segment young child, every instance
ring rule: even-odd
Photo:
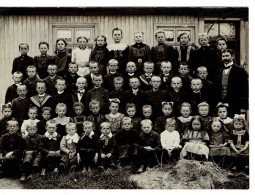
[[[142,110],[142,119],[150,119],[154,124],[154,120],[152,106],[150,105],[144,104],[146,105],[143,105]]]
[[[106,67],[109,60],[108,55],[109,57],[109,50],[107,48],[107,40],[105,36],[104,35],[100,35],[96,37],[95,42],[95,48],[92,50],[90,58],[90,61],[94,61],[98,62],[99,69],[99,73],[103,75],[107,74],[106,73]]]
[[[162,104],[162,108],[163,116],[160,116],[156,118],[154,129],[158,134],[162,133],[162,130],[163,132],[166,125],[166,119],[171,118],[173,117],[172,113],[173,109],[173,102],[167,102],[163,101]]]
[[[1,138],[4,134],[8,133],[7,128],[6,130],[7,124],[7,123],[12,117],[11,118],[12,114],[12,109],[10,104],[4,104],[3,106],[2,104],[2,109],[1,109],[3,117],[2,119],[1,117],[0,124],[0,140]]]
[[[111,168],[115,168],[115,138],[113,134],[111,132],[111,124],[108,122],[104,122],[100,124],[101,129],[101,133],[99,141],[99,165],[98,169],[102,171],[106,168],[111,167]]]
[[[208,131],[210,126],[209,122],[210,123],[212,119],[213,118],[209,115],[210,109],[210,107],[208,103],[206,102],[202,102],[200,103],[199,103],[197,107],[199,115],[202,119],[203,121],[203,125],[206,131]]]
[[[87,38],[83,36],[79,36],[77,39],[78,47],[72,51],[72,62],[76,63],[78,66],[78,70],[77,74],[80,76],[84,76],[90,73],[88,66],[89,58],[90,60],[91,50],[87,48],[86,49],[87,42],[88,44],[88,40]]]
[[[146,74],[141,74],[143,75],[139,74],[142,76],[139,76],[139,78],[141,82],[141,89],[145,90],[144,91],[148,90],[152,88],[151,85],[151,80],[152,76],[156,76],[153,73],[154,67],[154,63],[150,62],[145,62],[144,65],[143,69],[145,73]]]
[[[63,136],[66,135],[65,126],[70,122],[71,118],[66,116],[67,111],[67,107],[66,104],[62,103],[58,103],[56,106],[56,109],[55,109],[57,116],[58,117],[52,119],[55,120],[57,125],[57,129],[56,131],[59,135]]]
[[[126,109],[126,115],[131,118],[132,124],[133,127],[136,132],[140,133],[140,124],[142,119],[141,118],[136,116],[137,111],[136,109],[136,105],[133,103],[127,103],[126,106],[125,111]]]
[[[158,154],[161,152],[160,137],[158,133],[152,130],[152,121],[148,119],[146,119],[141,121],[141,126],[142,132],[139,134],[138,139],[138,146],[139,144],[138,151],[138,160],[137,164],[139,168],[136,173],[141,173],[145,171],[146,171],[147,166],[153,167],[154,165],[158,163],[157,160],[160,155]]]
[[[209,153],[209,149],[207,146],[209,143],[209,137],[208,133],[204,130],[202,118],[199,116],[194,116],[190,122],[190,126],[188,130],[184,133],[183,137],[184,145],[183,149],[182,149],[180,157],[181,159],[187,157],[188,159],[203,160],[207,160],[208,158]]]
[[[77,73],[78,69],[78,65],[74,63],[70,63],[68,66],[68,71],[65,76],[66,83],[67,87],[66,86],[66,91],[70,94],[76,91],[77,90],[76,83],[76,82],[79,77],[79,75]]]
[[[83,122],[85,122],[86,118],[83,114],[84,112],[84,104],[81,102],[74,102],[73,107],[75,115],[71,120],[71,121],[75,123],[77,131],[77,133],[80,137],[83,132]]]
[[[124,79],[124,90],[126,90],[130,89],[129,83],[129,79],[133,77],[137,77],[138,75],[136,71],[137,70],[136,65],[134,62],[130,61],[129,61],[126,66],[126,71],[123,77]]]
[[[9,103],[14,99],[18,97],[17,91],[17,87],[22,84],[21,82],[23,75],[20,71],[16,71],[18,72],[14,72],[12,78],[14,82],[14,84],[8,87],[7,92],[6,90],[5,100],[5,104]]]
[[[87,85],[86,89],[89,90],[93,88],[93,85],[92,80],[95,74],[99,74],[99,66],[98,62],[94,61],[90,61],[89,64],[89,66],[90,74],[84,76],[84,77],[87,81]]]
[[[42,135],[37,134],[37,126],[36,122],[31,120],[31,121],[28,122],[26,128],[26,132],[28,133],[24,139],[23,161],[23,168],[22,175],[20,179],[21,182],[24,182],[32,179],[32,174],[35,173],[39,172],[39,168],[41,159],[41,155],[39,152],[39,147],[42,136]]]
[[[165,61],[161,62],[160,68],[162,73],[160,74],[159,75],[162,81],[161,86],[161,88],[165,90],[169,90],[171,86],[171,80],[173,76],[172,65],[170,61]]]
[[[120,109],[119,107],[120,112],[123,112],[125,108],[123,107],[125,107],[124,102],[124,91],[123,89],[124,81],[123,77],[119,76],[113,79],[113,84],[115,89],[109,93],[109,98],[112,99],[116,98],[120,100]]]
[[[67,71],[68,65],[70,62],[71,64],[71,55],[67,52],[66,48],[68,44],[64,38],[60,38],[56,40],[56,47],[55,54],[52,58],[52,63],[57,65],[57,74],[62,77],[64,77]]]
[[[116,59],[118,62],[119,68],[119,72],[120,74],[124,74],[125,72],[125,67],[128,60],[128,45],[121,43],[121,41],[123,37],[123,31],[117,27],[112,30],[112,35],[114,42],[114,43],[107,46],[107,48],[109,51],[109,59]]]
[[[38,123],[40,120],[37,119],[38,114],[38,110],[37,107],[30,107],[28,111],[28,115],[29,119],[28,120],[24,120],[21,127],[21,132],[22,138],[25,138],[28,134],[27,130],[27,126],[32,122],[34,123]]]
[[[126,165],[130,164],[130,162],[136,163],[137,161],[137,149],[138,133],[133,129],[131,119],[130,117],[123,117],[121,123],[121,130],[115,135],[116,145],[116,152],[118,156],[119,161],[121,165]]]
[[[130,46],[129,45],[128,60],[131,61],[136,62],[137,72],[140,76],[142,74],[143,64],[148,61],[151,61],[151,54],[150,47],[147,45],[143,43],[144,37],[144,33],[141,31],[136,31],[138,32],[134,32],[134,36],[135,44]]]
[[[97,163],[98,159],[99,147],[99,142],[98,137],[94,134],[93,129],[93,123],[90,121],[85,121],[83,124],[83,128],[84,132],[81,136],[80,140],[79,140],[76,148],[77,154],[77,159],[79,164],[83,170],[82,171],[83,173],[87,171],[86,170],[90,171]]]
[[[27,78],[26,71],[27,66],[34,64],[33,58],[27,55],[29,50],[29,45],[26,43],[20,43],[19,46],[19,51],[21,55],[13,60],[12,74],[17,71],[20,71],[23,75],[23,77],[21,81],[22,82]]]
[[[44,80],[46,84],[47,89],[47,93],[52,96],[53,95],[56,93],[56,89],[55,87],[57,79],[63,78],[61,77],[57,75],[56,76],[57,70],[57,65],[55,64],[49,64],[48,67],[47,71],[49,75],[49,76],[44,79]]]
[[[94,86],[92,89],[87,92],[86,98],[87,108],[89,108],[88,104],[92,99],[95,100],[99,101],[100,105],[101,113],[107,113],[108,106],[108,102],[109,96],[108,90],[104,89],[102,86],[103,80],[102,75],[98,74],[94,74],[92,81],[92,82]]]
[[[104,76],[104,78],[103,87],[111,92],[112,90],[113,92],[114,88],[113,81],[115,77],[122,76],[122,75],[118,73],[118,61],[114,59],[110,59],[108,63],[108,66],[107,67],[109,71],[109,73]]]
[[[182,80],[183,85],[182,86],[182,87],[186,92],[190,90],[190,88],[191,80],[193,79],[189,74],[189,65],[186,63],[184,62],[180,64],[178,70],[179,76]]]
[[[37,73],[36,68],[34,65],[29,65],[26,70],[26,72],[28,76],[28,78],[24,80],[23,85],[24,83],[27,87],[28,92],[27,95],[28,98],[37,94],[36,89],[36,83],[41,80],[36,77]]]
[[[76,82],[76,85],[77,89],[72,95],[72,104],[74,104],[76,102],[80,102],[84,105],[88,104],[86,102],[86,96],[87,90],[86,92],[87,80],[83,77],[79,77]],[[82,110],[84,111],[84,109]],[[86,113],[82,113],[84,114]]]
[[[27,91],[27,86],[22,84],[17,87],[17,91],[18,95],[20,96],[12,100],[12,113],[13,117],[17,119],[20,125],[22,124],[23,120],[27,118],[27,115],[30,104],[30,102],[29,98],[26,97]]]
[[[99,136],[100,136],[100,124],[106,120],[104,115],[102,113],[101,115],[100,108],[100,103],[98,101],[94,100],[92,100],[89,104],[90,115],[87,116],[86,119],[87,120],[92,122],[93,124],[94,130],[93,130],[96,135]]]
[[[21,135],[18,133],[19,129],[19,124],[17,120],[13,119],[12,119],[7,122],[7,127],[8,133],[2,136],[1,141],[1,151],[3,156],[2,161],[2,166],[1,168],[2,172],[1,177],[11,176],[14,177],[20,177],[20,173],[19,166],[21,161],[23,148],[24,144]]]
[[[228,103],[225,103],[219,102],[217,106],[216,105],[217,113],[217,114],[220,119],[223,123],[225,127],[225,130],[228,132],[230,132],[230,129],[232,129],[232,122],[233,122],[232,118],[228,117],[228,107],[229,107]]]
[[[121,125],[121,121],[124,116],[124,114],[120,113],[119,112],[119,108],[120,100],[116,98],[114,99],[109,99],[109,107],[110,113],[105,115],[106,120],[111,124],[111,126],[112,134],[115,135],[119,130],[120,132]]]
[[[48,75],[47,70],[51,58],[47,53],[49,49],[49,44],[47,42],[43,41],[42,40],[39,44],[39,48],[41,55],[37,56],[34,57],[34,65],[36,66],[39,78],[41,79],[45,79]]]
[[[37,124],[38,129],[37,133],[40,135],[44,135],[46,132],[45,126],[46,126],[47,121],[51,119],[51,115],[52,109],[51,107],[43,107],[42,110],[41,114],[42,118]]]
[[[226,50],[228,47],[228,43],[227,39],[224,38],[224,37],[220,37],[216,40],[217,44],[217,50],[216,54],[217,58],[217,62],[218,66],[214,68],[216,68],[216,72],[217,71],[224,66],[224,63],[222,61],[222,51]]]
[[[67,135],[62,137],[62,139],[60,143],[60,150],[63,154],[62,153],[61,163],[58,165],[62,172],[64,170],[68,167],[70,168],[70,171],[74,171],[76,170],[77,160],[76,148],[79,140],[79,135],[75,132],[77,132],[77,129],[75,123],[68,123],[66,126],[66,131]]]
[[[42,158],[41,163],[42,161],[41,168],[42,166],[41,176],[45,176],[46,174],[46,170],[53,170],[53,174],[57,174],[59,170],[58,169],[60,161],[62,157],[60,151],[60,143],[62,138],[61,134],[60,136],[56,131],[57,129],[57,122],[54,120],[50,120],[46,122],[46,129],[47,131],[41,139],[40,143],[39,150],[41,153]]]
[[[177,128],[177,124],[175,119],[173,118],[167,118],[165,124],[164,130],[162,131],[160,135],[160,139],[161,145],[163,149],[163,161],[165,161],[169,159],[173,159],[175,161],[179,159],[180,151],[180,150],[182,147],[180,144],[180,135],[176,129]]]

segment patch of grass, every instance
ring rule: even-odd
[[[130,170],[126,168],[121,168],[116,170],[107,170],[103,172],[99,172],[96,170],[89,172],[83,173],[79,172],[73,173],[61,174],[57,176],[49,175],[45,178],[38,177],[24,184],[26,189],[140,189],[134,181],[129,180]]]
[[[214,189],[249,189],[249,180],[245,178],[241,177],[237,177],[235,178],[231,178],[229,182],[221,183],[217,182],[213,183],[215,184]]]

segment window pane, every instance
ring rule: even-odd
[[[234,23],[220,23],[220,35],[225,37],[226,38],[236,38],[236,27]]]
[[[64,38],[68,43],[72,42],[72,30],[70,29],[64,29],[62,30],[58,29],[57,32],[57,38]]]
[[[218,23],[212,24],[214,23],[205,23],[204,26],[204,32],[206,32],[206,34],[208,32],[208,34],[208,36],[212,37],[216,37],[218,34]],[[209,30],[209,33],[208,31],[208,30]],[[210,28],[210,30],[209,29]]]

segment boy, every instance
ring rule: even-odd
[[[150,119],[153,123],[155,119],[155,117],[153,115],[153,113],[152,106],[150,105],[144,105],[142,108],[142,119]]]
[[[20,179],[21,182],[24,182],[32,179],[32,174],[38,172],[41,158],[41,154],[39,152],[39,147],[42,136],[37,134],[37,130],[38,130],[36,122],[32,121],[29,121],[26,127],[26,131],[28,132],[27,136],[24,138],[24,142],[23,159],[23,168],[22,175]]]
[[[189,65],[186,63],[184,62],[180,64],[178,69],[179,75],[179,76],[182,80],[183,85],[182,86],[184,91],[186,92],[190,89],[190,85],[192,78],[189,74]]]
[[[7,123],[11,118],[12,112],[11,105],[9,104],[6,104],[2,105],[2,113],[3,117],[0,121],[0,140],[1,138],[4,134],[8,133],[7,128],[6,130]],[[1,139],[0,141],[1,143]]]
[[[55,89],[56,81],[57,79],[61,78],[63,77],[61,77],[56,74],[57,72],[57,65],[55,64],[49,64],[48,67],[47,71],[49,74],[49,76],[44,79],[46,80],[44,80],[46,84],[47,89],[47,93],[52,96],[53,95],[56,93],[56,87]]]
[[[134,164],[136,162],[137,158],[137,145],[138,133],[133,129],[131,119],[130,117],[123,117],[122,120],[121,129],[120,131],[116,133],[115,137],[116,143],[116,148],[119,160],[121,165],[128,165],[131,160]]]
[[[25,129],[27,129],[27,125],[31,123],[31,122],[36,123],[37,123],[40,121],[37,119],[38,111],[37,107],[29,107],[28,114],[29,119],[28,120],[24,120],[21,127],[21,132],[22,138],[25,138],[28,134],[27,130]]]
[[[18,97],[17,91],[17,87],[22,84],[21,82],[23,75],[20,71],[16,71],[18,72],[14,72],[12,78],[14,82],[14,84],[8,87],[7,92],[6,90],[5,100],[5,104],[9,103],[10,102],[14,99]]]
[[[143,74],[140,76],[139,77],[139,78],[141,82],[141,89],[143,89],[145,91],[151,89],[151,80],[152,76],[154,76],[153,72],[154,68],[154,63],[150,62],[145,62],[144,65],[143,71],[144,69],[145,74]]]
[[[84,110],[84,104],[81,102],[75,102],[74,101],[73,108],[75,115],[71,120],[75,123],[77,131],[77,133],[80,137],[83,132],[83,122],[85,122],[86,118],[83,114]]]
[[[110,92],[109,97],[109,98],[113,99],[111,98],[118,98],[120,100],[119,111],[122,113],[124,110],[124,92],[122,88],[123,88],[124,81],[123,77],[119,76],[113,79],[113,84],[115,88],[114,90]]]
[[[170,61],[164,61],[162,62],[161,63],[160,68],[162,73],[158,76],[160,77],[162,82],[161,84],[161,88],[164,90],[168,90],[170,89],[171,81],[171,80],[173,76],[172,66]]]
[[[41,55],[37,56],[34,57],[34,64],[37,68],[38,76],[39,74],[40,79],[45,79],[48,75],[47,70],[48,64],[49,66],[50,58],[51,58],[47,53],[49,49],[49,44],[47,42],[43,41],[42,40],[39,44],[39,49],[41,53]]]
[[[108,103],[109,95],[108,90],[104,89],[102,86],[103,80],[102,75],[98,74],[95,74],[92,79],[92,82],[94,86],[92,89],[87,92],[86,99],[87,106],[85,107],[89,108],[89,103],[92,99],[95,100],[99,101],[100,105],[101,113],[103,113],[103,114],[107,113],[108,107]]]
[[[75,91],[76,91],[77,87],[76,86],[76,82],[79,77],[77,73],[78,69],[78,65],[74,63],[70,63],[68,66],[68,71],[65,76],[64,78],[66,81],[66,85],[67,85],[66,89],[67,93],[71,94],[72,93]]]
[[[127,116],[131,118],[132,122],[132,125],[135,131],[139,133],[140,133],[140,126],[141,118],[136,116],[136,107],[134,103],[127,103],[126,106],[126,110],[125,108]]]
[[[123,89],[126,90],[130,88],[129,84],[127,83],[129,83],[129,79],[132,77],[136,77],[139,75],[136,72],[137,68],[135,63],[131,61],[129,61],[126,66],[126,71],[123,77],[124,79],[124,85]]]
[[[74,104],[76,102],[80,102],[84,105],[87,105],[86,100],[86,94],[87,92],[85,88],[86,88],[87,84],[87,80],[83,77],[79,77],[76,82],[76,84],[77,90],[73,93],[72,94],[72,104]],[[86,111],[86,115],[88,114]],[[83,110],[84,112],[84,109]]]
[[[36,83],[41,80],[36,77],[37,72],[36,71],[36,67],[33,65],[29,65],[26,70],[27,70],[26,72],[28,76],[28,78],[23,82],[27,87],[28,92],[27,95],[28,98],[37,94],[36,91]]]
[[[21,55],[21,56],[18,57],[14,59],[13,63],[12,72],[11,72],[12,74],[17,71],[19,71],[23,74],[23,78],[22,78],[21,82],[25,80],[27,78],[26,71],[27,66],[34,64],[33,62],[33,58],[27,55],[27,54],[29,50],[29,45],[26,43],[20,43],[19,46],[19,51]]]
[[[113,134],[112,136],[111,129],[111,124],[108,122],[104,122],[100,124],[101,129],[101,133],[99,141],[99,165],[98,169],[102,171],[106,168],[110,166],[111,168],[115,168],[115,158],[114,154],[115,144],[115,138]]]
[[[7,127],[8,133],[2,136],[1,141],[1,149],[3,156],[2,161],[3,161],[2,165],[2,169],[3,173],[2,172],[1,177],[9,176],[9,175],[13,177],[19,177],[19,173],[20,173],[19,167],[22,156],[23,146],[24,146],[22,138],[18,132],[19,128],[19,124],[17,120],[13,119],[12,119],[7,122]]]
[[[40,120],[37,124],[38,129],[37,133],[40,135],[44,135],[46,132],[45,125],[46,127],[46,122],[51,119],[51,115],[52,109],[51,107],[43,107],[41,112],[42,120]]]
[[[27,114],[30,103],[30,100],[26,97],[27,91],[27,86],[22,84],[17,87],[17,92],[19,96],[19,97],[16,98],[12,100],[12,103],[13,117],[17,119],[20,125],[22,124],[23,120],[27,118]]]
[[[139,169],[138,169],[137,173],[141,173],[145,171],[148,165],[152,167],[157,163],[157,161],[159,154],[161,150],[160,149],[161,145],[160,144],[160,139],[159,134],[153,131],[152,130],[152,121],[148,119],[146,119],[141,121],[141,125],[142,133],[139,134],[138,141],[139,148],[138,149],[138,165]]]
[[[98,74],[99,72],[99,67],[98,62],[94,61],[90,61],[89,64],[89,66],[90,74],[84,76],[87,81],[87,90],[89,90],[93,88],[92,77],[93,79],[94,74]]]

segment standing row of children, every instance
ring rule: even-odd
[[[223,38],[218,40],[218,50],[208,46],[208,37],[204,34],[199,37],[200,49],[195,49],[188,44],[190,35],[183,33],[178,37],[181,45],[175,48],[164,43],[165,37],[164,31],[159,30],[155,34],[158,45],[151,48],[143,43],[143,32],[135,32],[135,45],[128,46],[120,42],[124,34],[121,29],[115,28],[112,32],[115,44],[107,46],[106,37],[98,36],[95,41],[96,45],[92,51],[86,47],[88,41],[86,37],[77,38],[79,48],[74,49],[71,57],[66,50],[67,42],[63,39],[58,39],[56,43],[56,51],[54,56],[48,56],[49,43],[39,42],[39,48],[42,54],[33,58],[26,55],[29,49],[28,44],[19,44],[20,56],[13,61],[13,76],[14,84],[7,89],[5,105],[1,108],[4,116],[0,122],[1,148],[4,171],[18,173],[14,171],[22,158],[23,163],[21,182],[31,178],[31,173],[38,172],[41,167],[41,174],[45,175],[46,168],[56,173],[59,169],[63,170],[68,167],[74,170],[81,168],[84,172],[96,166],[101,170],[109,166],[116,169],[116,163],[125,164],[132,163],[139,173],[144,171],[148,164],[152,166],[164,159],[192,158],[202,160],[210,158],[217,161],[224,156],[232,156],[248,160],[248,148],[249,138],[245,118],[241,115],[236,115],[232,121],[233,114],[239,114],[241,110],[247,110],[248,96],[242,94],[240,98],[242,103],[237,109],[222,94],[226,93],[227,87],[223,88],[218,87],[219,79],[216,73],[225,64],[231,62],[233,54],[231,50],[225,50],[228,42]],[[244,161],[234,160],[236,168],[243,168],[248,165]],[[223,54],[230,55],[223,58]],[[246,86],[245,82],[240,84]]]

